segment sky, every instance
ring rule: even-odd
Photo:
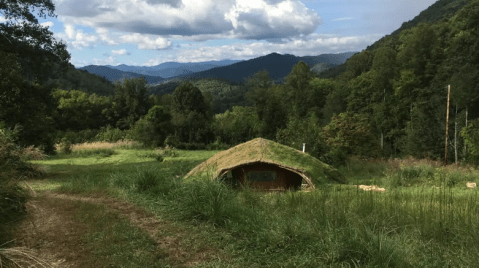
[[[57,18],[38,19],[44,26],[48,26],[56,38],[66,43],[71,56],[71,63],[78,68],[87,65],[117,65],[122,64],[144,66],[152,66],[171,61],[182,62],[195,62],[230,59],[245,60],[269,54],[274,52],[299,56],[310,56],[328,53],[337,53],[362,50],[384,36],[399,28],[403,22],[410,20],[437,0],[241,0],[53,0],[56,10]]]

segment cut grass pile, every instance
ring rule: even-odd
[[[388,189],[385,193],[364,192],[351,185],[324,185],[311,192],[262,193],[250,190],[234,191],[216,180],[183,182],[182,177],[199,163],[212,156],[216,152],[179,152],[179,156],[160,163],[137,156],[139,151],[117,149],[119,153],[108,158],[122,161],[87,166],[78,164],[75,174],[62,177],[52,177],[46,181],[62,184],[56,191],[70,193],[106,192],[144,207],[152,212],[174,220],[179,224],[203,230],[201,238],[222,249],[230,258],[208,264],[203,263],[202,267],[394,267],[472,267],[479,262],[479,197],[476,189],[465,189],[465,181],[477,181],[479,173],[475,170],[446,168],[422,163],[386,162],[364,163],[351,161],[348,166],[340,168],[352,184],[375,184]],[[69,171],[73,166],[60,164],[63,159],[51,159],[42,162],[56,167],[50,169]],[[82,159],[79,163],[88,162],[90,158]],[[117,222],[116,218],[103,221]]]

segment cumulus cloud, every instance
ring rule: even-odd
[[[169,48],[167,47],[171,46],[171,41],[168,40],[164,38],[159,37],[157,38],[156,39],[146,35],[143,35],[136,33],[134,34],[129,34],[120,36],[120,38],[123,42],[137,44],[139,49],[148,49],[155,50]]]
[[[126,49],[121,49],[117,50],[113,50],[111,51],[113,55],[130,55],[130,53],[128,53]]]
[[[118,42],[114,40],[110,37],[108,29],[100,27],[99,27],[95,29],[97,34],[100,39],[101,40],[105,43],[111,46],[120,44]]]
[[[86,47],[92,47],[98,43],[99,39],[97,36],[83,32],[83,30],[76,30],[74,26],[69,24],[64,24],[65,31],[64,35],[60,34],[59,36],[61,39],[65,38],[67,42],[67,44],[72,46],[73,48],[80,49]]]
[[[238,59],[243,60],[266,55],[275,52],[286,54],[291,54],[299,56],[318,55],[328,53],[338,53],[348,51],[360,51],[381,37],[381,35],[350,36],[346,37],[327,35],[312,34],[306,38],[300,39],[300,38],[283,43],[277,43],[259,42],[235,44],[213,47],[202,47],[195,49],[186,49],[178,50],[175,55],[170,55],[166,58],[153,58],[142,64],[147,66],[156,65],[165,61],[192,62],[196,62],[226,59]]]
[[[199,36],[206,39],[231,38],[238,38],[250,40],[255,40],[279,38],[291,38],[309,34],[315,31],[322,20],[315,11],[309,9],[299,0],[156,0],[63,0],[57,3],[57,13],[63,17],[71,24],[81,24],[92,27],[99,27],[124,32],[167,37],[172,36],[180,36],[184,37]]]

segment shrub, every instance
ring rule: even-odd
[[[96,140],[99,141],[116,142],[122,140],[127,140],[131,137],[128,130],[121,130],[118,128],[113,128],[109,126],[105,128],[101,128],[97,135],[95,137]]]
[[[66,154],[70,154],[72,151],[72,143],[68,138],[64,137],[59,145],[59,151],[62,153]]]
[[[148,153],[141,156],[148,158],[152,158],[160,162],[163,162],[164,160],[163,156],[160,152],[156,151],[157,152]]]
[[[28,147],[26,150],[15,144],[17,131],[5,129],[0,126],[0,244],[4,242],[4,237],[6,231],[2,225],[12,221],[22,214],[26,212],[25,205],[28,195],[26,191],[22,187],[18,186],[18,181],[23,178],[37,176],[43,174],[44,170],[34,165],[27,162],[27,158],[40,157],[45,156],[33,147]]]
[[[179,155],[177,150],[173,147],[168,146],[168,145],[163,148],[161,148],[159,149],[159,153],[164,156],[173,157],[178,157]]]
[[[76,156],[85,157],[95,156],[102,157],[108,157],[113,155],[117,152],[113,149],[109,148],[98,148],[96,149],[90,149],[76,150],[72,153]]]

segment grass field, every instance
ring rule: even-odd
[[[56,255],[52,258],[83,267],[224,267],[474,267],[479,261],[479,198],[477,189],[465,189],[466,181],[478,182],[479,172],[474,169],[461,167],[442,167],[437,163],[410,159],[369,162],[351,161],[339,170],[349,179],[350,185],[325,185],[312,192],[260,193],[247,189],[235,191],[218,182],[182,182],[183,176],[197,164],[214,155],[216,151],[179,151],[176,157],[165,156],[163,161],[156,161],[156,150],[111,148],[74,149],[73,154],[56,156],[36,163],[46,166],[48,174],[44,179],[26,181],[39,195],[31,200],[68,218],[63,219],[78,227],[83,232],[76,234],[81,242],[76,252],[65,251],[64,256]],[[356,184],[374,184],[386,188],[386,192],[365,192],[356,188]]]

